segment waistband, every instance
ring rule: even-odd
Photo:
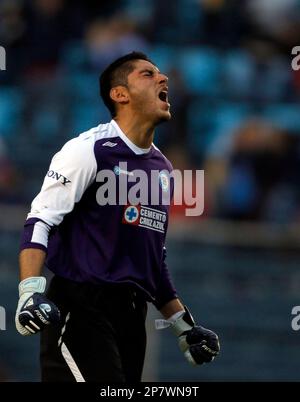
[[[53,281],[63,287],[66,286],[74,288],[74,292],[76,289],[81,290],[81,289],[87,292],[96,293],[100,292],[108,297],[112,297],[115,299],[123,299],[125,298],[135,300],[133,299],[138,299],[142,301],[149,301],[145,293],[140,290],[139,287],[131,283],[115,283],[105,282],[97,283],[83,282],[73,281],[69,279],[56,275],[55,274],[52,280]]]

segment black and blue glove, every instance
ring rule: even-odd
[[[217,334],[212,331],[201,326],[196,326],[192,316],[185,306],[185,311],[182,311],[175,314],[167,320],[156,320],[156,328],[159,329],[170,327],[174,333],[178,338],[179,347],[188,361],[193,365],[198,365],[211,362],[219,354],[220,348],[219,340]]]
[[[53,302],[52,302],[43,295],[46,285],[46,278],[42,277],[30,277],[19,283],[19,299],[15,319],[16,328],[21,335],[31,335],[37,333],[43,329],[46,325],[58,323],[60,319],[60,312]]]

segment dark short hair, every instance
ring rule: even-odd
[[[127,78],[130,73],[134,70],[134,62],[138,60],[144,60],[148,61],[153,64],[154,64],[148,57],[148,56],[141,52],[132,52],[117,59],[112,63],[104,70],[100,76],[99,80],[100,88],[100,94],[102,98],[104,103],[111,113],[112,117],[115,117],[116,111],[115,102],[111,99],[110,94],[110,89],[118,85],[127,86]]]

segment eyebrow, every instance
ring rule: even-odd
[[[160,73],[159,69],[157,68],[145,67],[147,68],[143,68],[140,72],[139,70],[139,74],[141,74],[145,72]]]

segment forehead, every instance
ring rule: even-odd
[[[133,73],[138,73],[146,69],[150,69],[154,71],[155,72],[159,72],[159,70],[155,65],[148,61],[144,60],[136,60],[134,64],[134,68]]]

